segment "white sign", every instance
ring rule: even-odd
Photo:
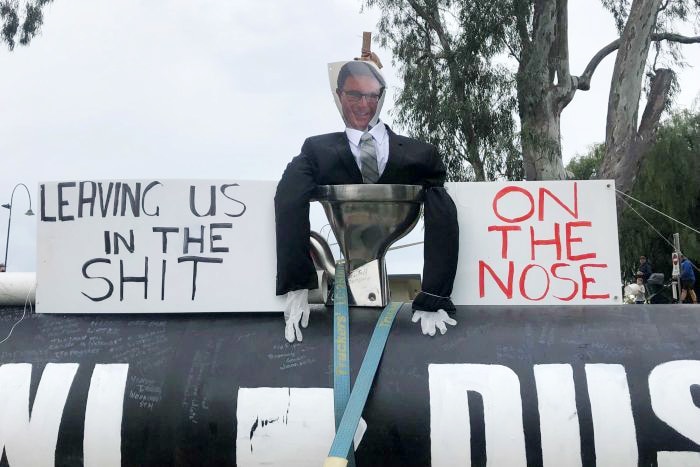
[[[258,311],[279,311],[283,309],[283,298],[275,295],[276,259],[273,199],[277,183],[255,181],[110,180],[53,182],[40,184],[40,209],[38,234],[37,311],[48,313],[116,313]]]
[[[452,298],[456,305],[536,305],[620,304],[622,298],[620,273],[614,181],[606,180],[590,181],[505,182],[459,183],[447,184],[449,192],[457,206],[460,229],[460,247],[458,268]]]
[[[54,182],[41,184],[38,238],[37,310],[50,313],[122,313],[252,311],[282,311],[283,298],[275,296],[276,257],[273,199],[277,182],[156,180],[122,181],[111,180]],[[459,264],[452,297],[456,305],[549,304],[608,304],[621,302],[619,258],[613,181],[569,181],[565,182],[451,183],[447,187],[458,208],[460,228]]]

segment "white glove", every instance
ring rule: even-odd
[[[436,328],[439,329],[441,334],[444,335],[447,330],[446,323],[453,326],[457,324],[457,321],[449,317],[447,313],[441,309],[435,312],[418,310],[414,311],[412,319],[412,322],[416,322],[421,321],[421,327],[423,335],[435,336],[436,332]]]
[[[310,310],[308,299],[308,289],[301,289],[288,292],[287,294],[284,314],[285,322],[285,338],[290,344],[298,340],[300,343],[303,339],[300,326],[306,328],[308,325]]]

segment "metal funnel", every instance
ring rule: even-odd
[[[390,300],[384,257],[391,244],[405,235],[414,227],[418,220],[423,199],[421,186],[409,185],[360,184],[356,185],[329,185],[319,186],[313,197],[314,201],[319,201],[323,207],[346,261],[351,304],[359,306],[385,306]]]

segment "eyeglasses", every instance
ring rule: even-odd
[[[381,97],[381,93],[377,94],[372,93],[368,94],[361,93],[357,91],[342,91],[350,102],[356,103],[360,102],[365,97],[366,102],[372,104],[376,104]]]

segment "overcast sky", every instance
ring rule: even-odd
[[[358,0],[197,1],[171,0],[57,0],[47,7],[42,32],[28,47],[18,47],[12,52],[0,47],[0,203],[9,202],[12,189],[20,181],[30,186],[34,211],[38,181],[81,179],[215,178],[276,180],[307,136],[343,129],[331,96],[325,68],[329,62],[354,58],[360,49],[362,31],[374,31],[380,13],[361,9]],[[604,139],[607,99],[614,54],[600,65],[589,92],[579,92],[563,114],[562,133],[565,160]],[[580,74],[594,53],[616,37],[611,18],[593,0],[571,0],[569,24],[572,74]],[[28,206],[25,192],[16,190],[8,262],[10,271],[35,271],[35,217],[23,216]],[[690,107],[700,91],[695,69],[688,68],[681,73],[679,107]],[[372,46],[384,61],[389,86],[398,86],[389,51]],[[4,252],[8,211],[0,208],[0,244]],[[686,46],[686,61],[700,65],[700,46]],[[410,264],[420,263],[420,250],[401,249]],[[392,99],[387,99],[382,118],[391,125]],[[404,266],[394,272],[408,272]]]

